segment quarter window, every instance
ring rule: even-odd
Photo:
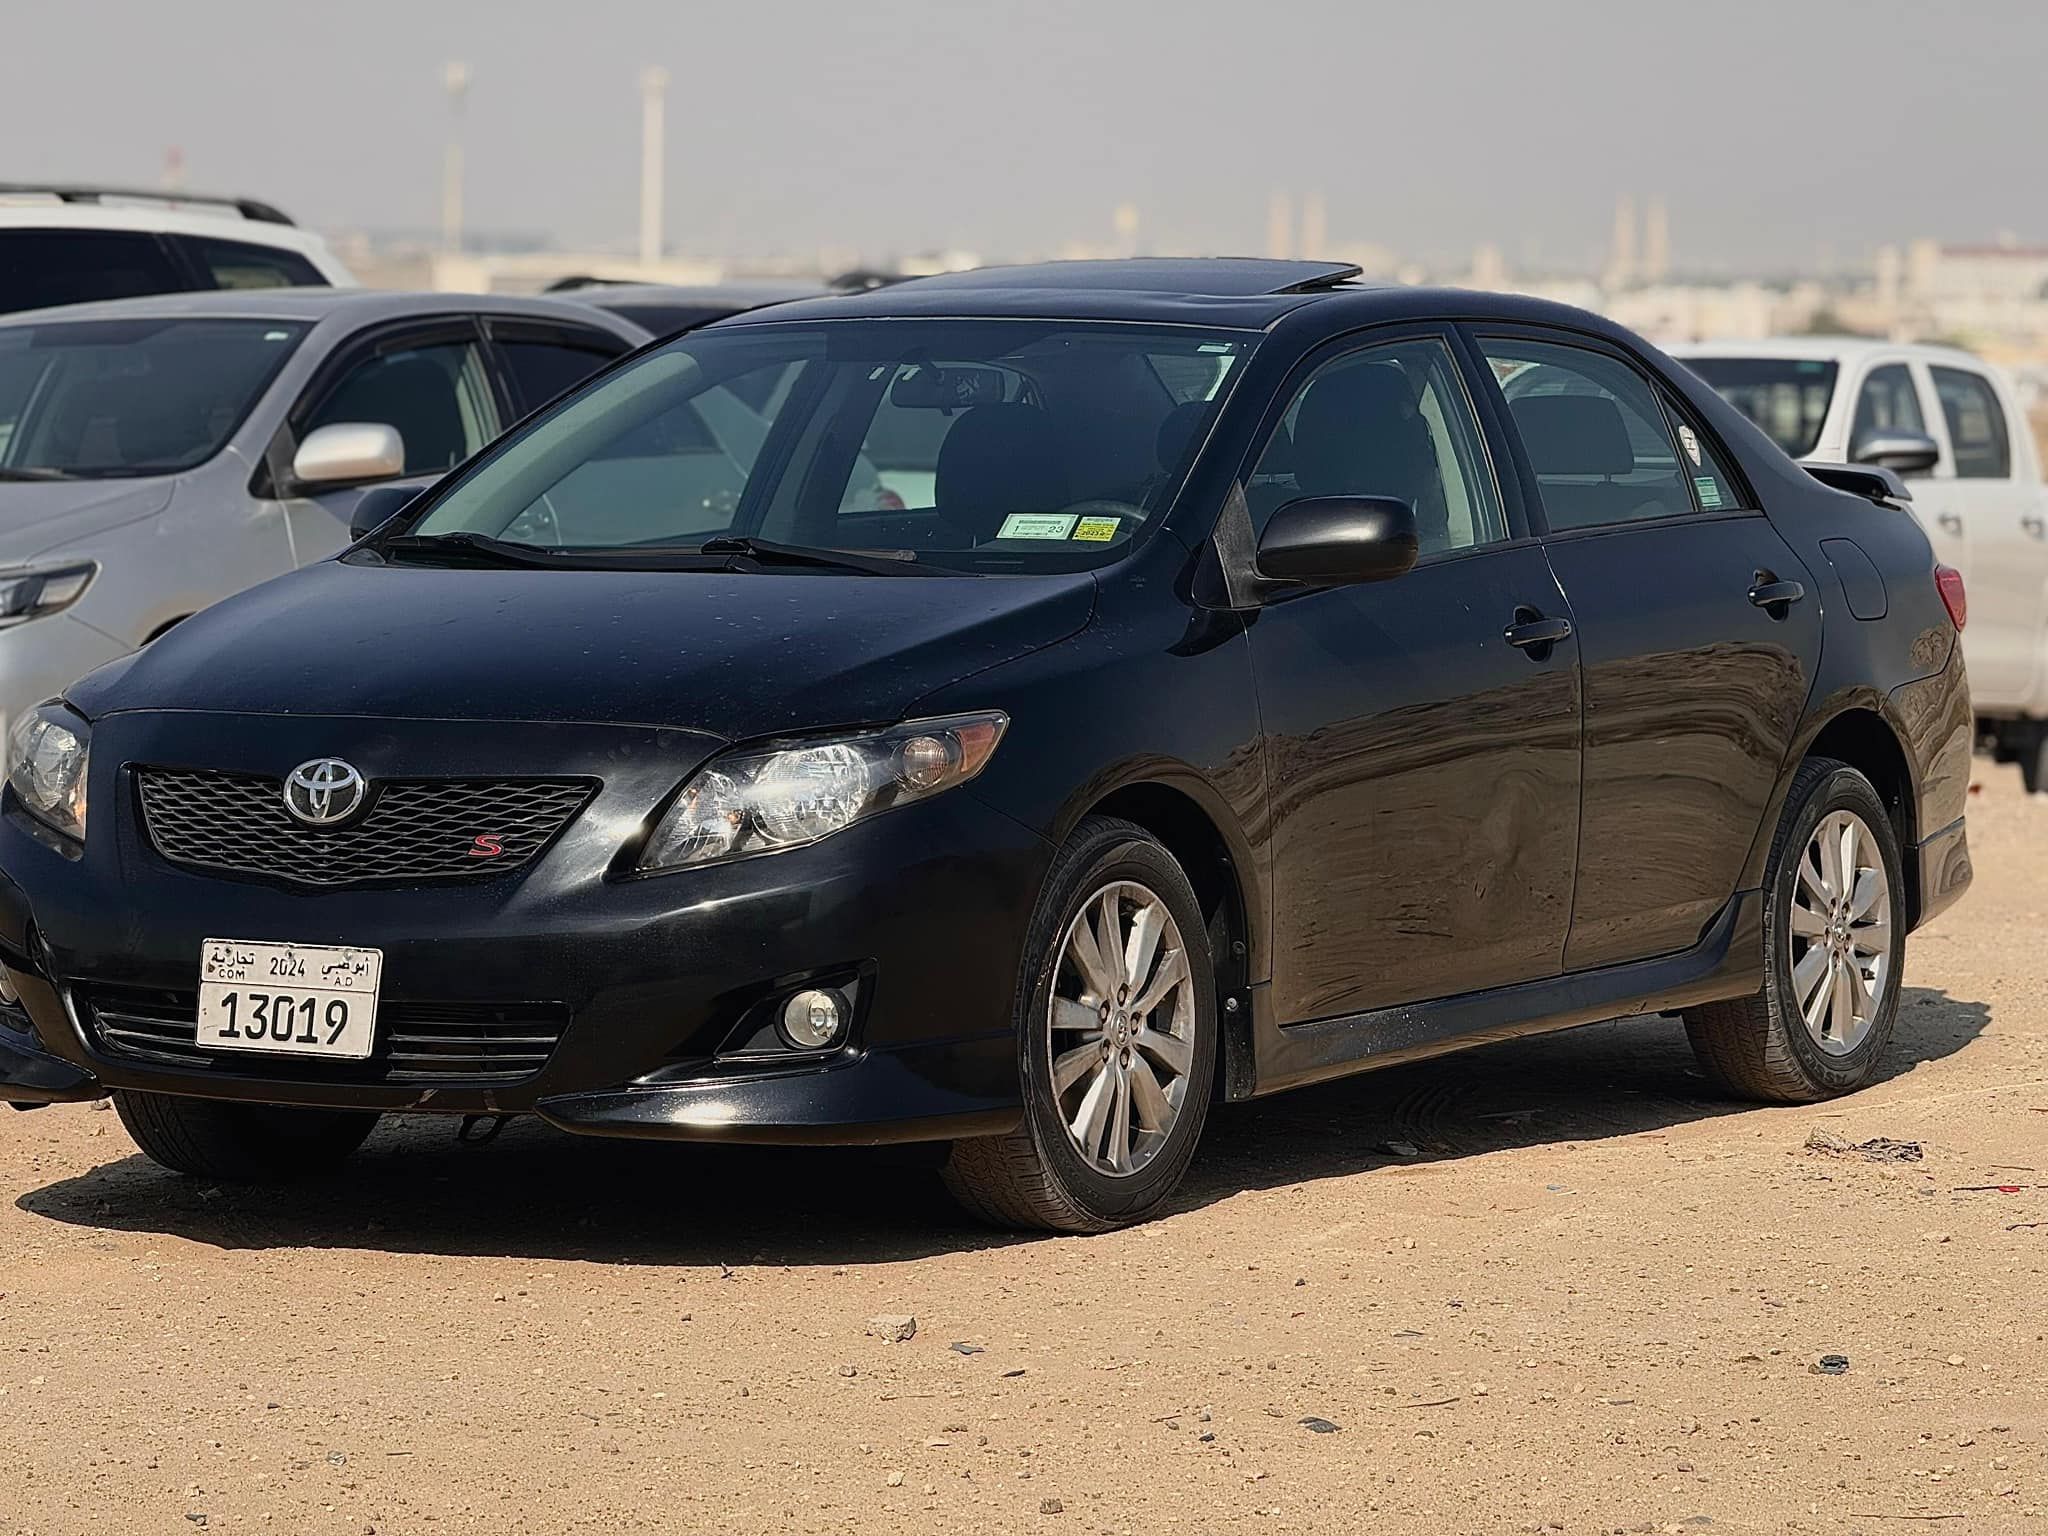
[[[2011,474],[2010,448],[2002,405],[1990,382],[1982,376],[1966,370],[1936,366],[1930,369],[1948,428],[1958,478],[2007,479]]]
[[[397,429],[404,443],[406,475],[440,473],[461,462],[496,435],[500,427],[477,347],[466,341],[403,348],[381,354],[357,366],[326,396],[301,428],[301,436],[329,423],[381,422]]]
[[[1548,527],[1559,531],[1684,515],[1696,508],[1691,459],[1678,448],[1656,393],[1634,369],[1615,356],[1575,346],[1492,337],[1485,342],[1487,360],[1500,386],[1538,481]]]
[[[1414,506],[1423,557],[1504,540],[1507,532],[1491,469],[1454,359],[1444,343],[1433,339],[1391,344],[1347,355],[1317,370],[1289,406],[1250,478],[1246,492],[1255,524],[1261,529],[1277,507],[1304,496],[1392,496]]]
[[[326,286],[326,281],[307,258],[286,250],[238,241],[197,238],[186,241],[215,288],[241,290],[301,286]]]

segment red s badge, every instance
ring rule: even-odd
[[[474,839],[469,852],[469,857],[486,858],[499,856],[504,852],[500,834],[478,834]]]

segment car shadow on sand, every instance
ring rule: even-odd
[[[565,1135],[530,1119],[514,1122],[488,1146],[460,1145],[439,1117],[389,1120],[337,1176],[281,1187],[212,1185],[170,1174],[135,1153],[23,1194],[15,1204],[27,1214],[103,1230],[171,1235],[224,1248],[329,1248],[424,1254],[566,1259],[634,1265],[819,1265],[891,1261],[1040,1240],[967,1224],[938,1188],[936,1148],[770,1149],[611,1141]],[[1215,1111],[1173,1211],[1195,1209],[1241,1192],[1509,1149],[1629,1135],[1738,1112],[1749,1106],[1715,1098],[1696,1068],[1677,1020],[1639,1017],[1482,1048]],[[1882,1074],[1887,1079],[1963,1049],[1988,1023],[1988,1007],[1909,987]]]

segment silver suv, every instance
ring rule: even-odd
[[[635,324],[569,301],[305,289],[167,295],[29,312],[0,321],[0,727],[98,665],[137,648],[193,612],[255,584],[335,553],[347,542],[354,504],[371,486],[430,483],[523,415],[649,337]]]

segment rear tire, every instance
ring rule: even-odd
[[[1023,1124],[1014,1134],[953,1142],[941,1174],[949,1191],[969,1212],[996,1226],[1094,1234],[1143,1220],[1168,1200],[1194,1155],[1215,1081],[1218,1040],[1215,977],[1206,927],[1193,888],[1168,850],[1141,827],[1118,818],[1087,818],[1056,857],[1029,927],[1014,1017],[1025,1111]],[[1117,923],[1122,955],[1097,937]]]
[[[139,1148],[155,1162],[175,1172],[223,1182],[278,1183],[329,1171],[358,1149],[380,1118],[376,1113],[205,1100],[116,1089],[111,1096],[122,1123]]]
[[[1889,815],[1869,780],[1851,766],[1833,759],[1813,758],[1801,765],[1791,786],[1766,868],[1764,915],[1765,982],[1754,996],[1688,1008],[1683,1017],[1695,1056],[1710,1082],[1731,1096],[1776,1103],[1810,1103],[1854,1091],[1872,1082],[1896,1022],[1907,917],[1900,845]]]

